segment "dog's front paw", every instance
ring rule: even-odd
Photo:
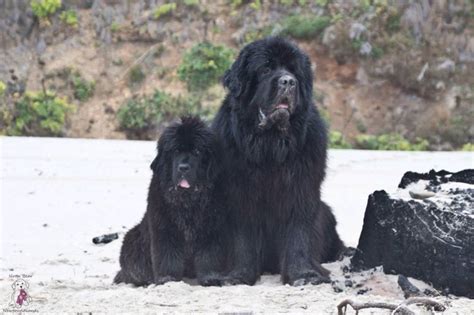
[[[208,275],[198,278],[198,283],[203,286],[221,286],[225,284],[226,277],[221,276],[223,275],[215,274],[211,274],[209,275]]]
[[[300,286],[309,284],[316,285],[324,283],[330,283],[331,281],[328,275],[326,275],[316,271],[308,271],[306,272],[292,277],[286,282],[289,284],[293,286]]]
[[[182,279],[178,279],[172,276],[162,276],[160,277],[156,277],[154,283],[154,284],[159,285],[166,284],[164,283],[171,282],[176,282],[181,280]]]
[[[224,281],[223,279],[223,284],[226,285],[238,285],[242,284],[247,285],[254,285],[258,278],[258,276],[254,276],[247,274],[239,272],[233,272],[226,276],[225,277]]]

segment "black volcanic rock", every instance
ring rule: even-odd
[[[364,218],[364,223],[357,250],[351,261],[354,269],[366,269],[382,265],[386,273],[401,274],[429,282],[436,288],[445,292],[474,298],[474,170],[466,170],[456,173],[442,171],[423,174],[408,172],[402,178],[398,194],[390,195],[383,191],[377,191],[370,195]],[[410,198],[421,190],[435,195],[422,200]]]

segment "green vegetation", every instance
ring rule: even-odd
[[[463,145],[461,149],[463,151],[470,151],[470,152],[474,151],[474,143],[467,143]]]
[[[383,56],[384,52],[384,50],[380,47],[373,45],[372,46],[372,50],[371,48],[370,56],[375,59],[381,58]],[[364,41],[360,39],[353,39],[351,43],[351,48],[352,46],[353,51],[356,55],[360,54],[360,50],[362,46],[364,43]]]
[[[372,46],[371,56],[376,59],[381,58],[383,56],[384,52],[385,51],[381,48],[377,46],[372,45],[374,46]]]
[[[120,24],[114,21],[114,22],[111,23],[110,27],[110,31],[114,33],[119,31],[121,27]]]
[[[0,81],[0,97],[1,97],[5,94],[6,88],[6,84],[2,81]]]
[[[129,73],[129,77],[128,80],[130,85],[132,86],[136,86],[142,83],[146,77],[146,75],[143,70],[141,66],[142,65],[134,65],[136,66],[132,67]]]
[[[199,0],[184,0],[184,4],[187,6],[198,6],[199,4]]]
[[[60,16],[59,15],[61,21],[65,23],[67,25],[76,28],[78,25],[78,19],[77,12],[73,10],[66,10],[61,13]]]
[[[159,19],[164,16],[166,16],[170,14],[175,10],[177,6],[176,3],[169,3],[158,6],[153,13],[153,17],[158,20]]]
[[[315,0],[316,5],[317,5],[321,7],[325,7],[329,2],[329,0]]]
[[[243,1],[241,0],[230,0],[229,2],[231,6],[232,10],[234,10],[241,5]]]
[[[67,115],[74,107],[67,102],[66,99],[58,97],[55,93],[48,91],[46,93],[40,92],[28,92],[19,100],[15,104],[13,111],[10,115],[7,130],[7,135],[23,135],[46,136],[61,136]]]
[[[82,77],[78,71],[76,71],[71,73],[70,77],[70,81],[74,91],[74,98],[82,102],[86,101],[94,94],[95,86],[95,82],[93,81],[88,81]]]
[[[62,0],[32,0],[30,5],[34,15],[41,19],[47,18],[48,16],[52,15],[60,8],[62,4]]]
[[[331,131],[329,134],[329,147],[335,149],[350,149],[352,148],[350,144],[346,141],[342,133],[338,131]]]
[[[255,10],[257,11],[261,9],[261,1],[259,0],[254,0],[251,4],[250,2],[250,7]]]
[[[263,27],[264,28],[250,30],[244,34],[243,39],[244,44],[247,44],[256,40],[263,38],[272,34],[273,28],[271,25],[270,25]]]
[[[429,143],[426,139],[416,138],[416,142],[411,143],[406,139],[402,136],[398,134],[383,134],[378,136],[372,135],[368,135],[364,134],[356,137],[356,148],[362,149],[375,150],[388,150],[411,151],[424,151],[428,150]]]
[[[178,76],[180,80],[186,82],[188,89],[193,92],[201,91],[202,92],[218,82],[219,79],[230,66],[231,65],[234,51],[222,45],[217,45],[207,42],[202,42],[194,46],[189,50],[185,52],[183,59],[178,68]]]
[[[119,124],[122,130],[126,132],[129,137],[134,138],[149,138],[147,133],[157,128],[162,123],[187,114],[196,115],[203,117],[210,117],[211,113],[207,110],[203,109],[199,100],[195,98],[178,96],[174,97],[157,89],[151,97],[133,98],[129,100],[121,106],[117,113]]]
[[[393,12],[395,13],[390,14],[387,20],[385,27],[388,32],[394,33],[400,31],[401,28],[400,23],[401,16],[397,12]]]
[[[356,127],[359,132],[364,133],[367,131],[367,128],[364,122],[360,119],[356,119]]]
[[[286,18],[283,22],[283,29],[282,33],[285,35],[289,35],[295,38],[302,39],[309,39],[313,38],[322,33],[325,28],[331,24],[331,18],[326,16],[302,16],[294,15]]]

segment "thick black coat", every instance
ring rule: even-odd
[[[197,279],[201,285],[219,285],[222,279],[220,275],[226,266],[226,251],[228,247],[227,239],[231,237],[226,224],[226,207],[222,206],[224,198],[219,189],[220,172],[221,148],[214,134],[198,118],[186,118],[180,123],[167,128],[158,142],[158,154],[151,166],[153,175],[149,189],[147,210],[141,222],[127,233],[124,239],[120,256],[121,269],[114,279],[115,283],[125,282],[137,285],[160,284],[170,281],[179,281],[184,277]],[[186,179],[186,188],[180,187],[182,179]],[[186,164],[186,173],[180,173]]]
[[[327,148],[326,128],[313,102],[313,77],[309,58],[294,45],[280,38],[269,38],[248,44],[240,53],[237,59],[224,78],[224,86],[228,88],[229,92],[213,123],[213,128],[223,142],[225,155],[225,175],[233,226],[236,231],[232,270],[229,276],[231,283],[254,284],[262,272],[281,273],[283,283],[297,284],[327,282],[329,273],[320,264],[336,259],[344,247],[336,231],[336,221],[330,209],[320,198],[321,184],[325,176]]]

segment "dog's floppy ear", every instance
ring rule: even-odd
[[[230,93],[236,98],[237,98],[242,94],[243,90],[243,85],[242,81],[244,76],[246,60],[249,53],[249,47],[245,47],[241,52],[235,61],[232,65],[231,68],[226,71],[223,78],[223,83],[224,87],[229,89]]]
[[[222,150],[223,150],[220,143],[216,140],[213,145],[213,148],[210,149],[209,154],[209,159],[207,169],[206,171],[207,179],[210,182],[214,181],[217,176],[222,170],[223,166],[222,165],[223,160],[222,159]]]
[[[25,286],[28,290],[29,286],[29,284],[26,280],[25,282]]]
[[[13,287],[11,288],[15,290],[16,289],[16,285],[17,281],[14,281],[11,286]]]
[[[150,166],[150,168],[153,172],[157,172],[158,170],[159,161],[162,155],[162,151],[164,150],[163,145],[163,140],[160,138],[157,145],[157,154]]]
[[[150,169],[155,172],[158,164],[158,154],[152,162],[150,166]]]
[[[233,68],[226,70],[226,71],[224,75],[223,82],[224,87],[228,88],[231,94],[232,95],[237,98],[238,97],[239,97],[242,91],[241,83],[240,82],[235,72],[234,66],[231,67]]]

